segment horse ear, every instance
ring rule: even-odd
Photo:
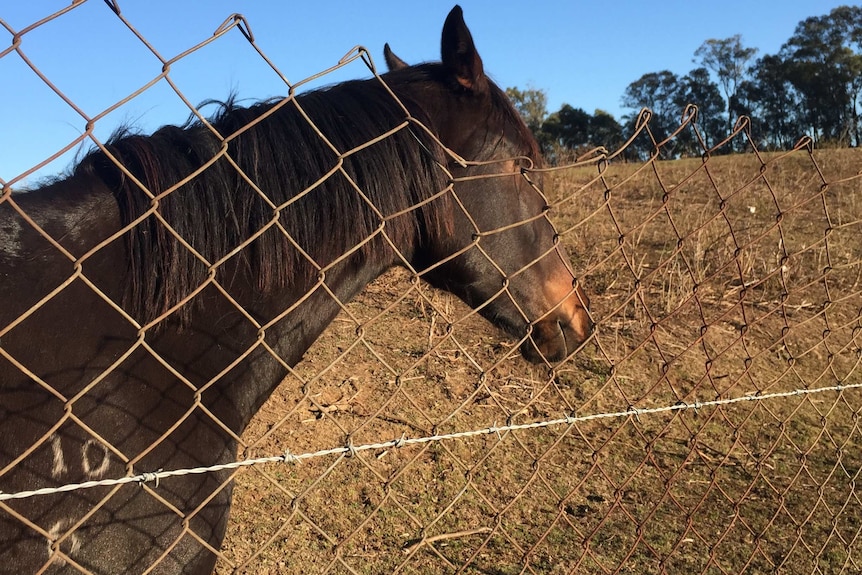
[[[484,74],[482,61],[475,47],[471,34],[464,21],[461,7],[456,5],[450,12],[443,26],[441,45],[442,61],[449,72],[461,86],[477,93],[487,91],[487,79]]]
[[[403,69],[409,67],[409,65],[393,53],[388,43],[384,44],[384,57],[389,71],[394,71]]]

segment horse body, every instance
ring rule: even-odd
[[[2,477],[2,491],[11,492],[126,475],[144,470],[192,468],[235,461],[237,437],[286,373],[283,363],[292,366],[341,309],[336,300],[320,288],[266,332],[266,342],[277,354],[280,361],[260,346],[230,369],[257,342],[258,330],[230,301],[213,288],[204,289],[191,320],[169,319],[164,326],[147,334],[145,347],[140,345],[137,330],[82,280],[77,278],[1,340],[5,350],[57,393],[38,386],[19,367],[0,359],[3,416],[0,420],[0,464],[14,464]],[[157,488],[99,488],[5,503],[12,513],[0,513],[0,572],[35,572],[52,557],[51,539],[59,550],[48,572],[69,572],[140,573],[157,563],[156,573],[209,572],[215,557],[200,541],[222,541],[231,497],[228,472],[216,472],[177,481],[165,481]],[[40,193],[16,200],[27,213],[53,214],[38,224],[78,257],[120,228],[120,216],[112,196],[100,192],[103,185],[80,185],[77,176]],[[20,294],[32,294],[21,306],[3,308],[4,327],[74,274],[73,263],[24,223],[22,245],[42,245],[36,250],[24,250],[0,289],[4,301],[20,300]],[[87,278],[113,301],[122,301],[128,274],[116,265],[129,257],[122,242],[112,242],[94,254],[83,267]],[[338,300],[346,302],[394,261],[373,265],[332,267],[326,275]],[[233,295],[263,319],[290,308],[304,293],[290,291],[255,302],[253,283],[242,277],[232,285]],[[83,190],[95,193],[77,203],[80,219],[72,222],[54,201]],[[18,513],[46,532],[41,536],[12,514]],[[174,509],[192,517],[186,526]],[[64,408],[74,398],[71,418]],[[15,219],[5,209],[3,221]],[[37,209],[43,200],[50,210]]]
[[[351,82],[289,100],[241,108],[228,104],[212,124],[228,142],[228,157],[211,162],[223,142],[204,126],[166,127],[149,136],[120,135],[101,150],[85,158],[68,177],[0,204],[0,491],[13,492],[163,469],[193,468],[234,461],[239,435],[265,400],[345,304],[367,284],[393,265],[409,265],[431,284],[452,291],[509,333],[526,339],[520,350],[532,361],[558,361],[576,350],[589,335],[587,301],[559,250],[540,195],[528,188],[514,157],[538,158],[536,145],[499,88],[488,81],[458,7],[443,25],[443,63],[409,67],[386,51],[391,72],[383,78],[410,114],[435,134],[404,127],[369,147],[364,143],[399,126],[407,115],[377,79]],[[102,487],[0,503],[0,572],[211,573],[225,530],[231,498],[229,471],[167,479],[157,486]],[[450,160],[436,139],[466,159],[478,162],[464,167]],[[13,202],[63,248],[56,247],[18,214]]]

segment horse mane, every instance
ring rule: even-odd
[[[532,168],[543,168],[544,160],[537,140],[534,135],[512,103],[507,94],[494,83],[489,82],[493,114],[497,117],[492,121],[497,125],[513,130],[514,134],[505,139],[516,146],[515,152],[519,155],[529,158],[532,163]]]
[[[497,126],[503,131],[496,133],[489,130],[487,137],[496,139],[483,142],[483,150],[486,157],[469,158],[469,160],[478,161],[487,160],[496,154],[500,157],[522,156],[531,159],[534,168],[542,167],[544,162],[539,145],[535,137],[504,91],[493,82],[488,82],[490,103],[488,107],[489,115],[485,120],[488,126]],[[449,88],[456,93],[465,89],[453,79],[448,71],[439,63],[426,63],[395,70],[384,75],[389,85],[398,93],[398,84],[404,84],[434,80],[443,84],[449,84]],[[515,147],[499,156],[499,147],[505,143]],[[429,115],[427,110],[424,115]]]
[[[164,126],[148,136],[121,130],[103,146],[85,156],[72,173],[100,177],[115,193],[124,227],[132,223],[153,207],[153,200],[135,181],[158,199],[158,216],[212,265],[269,224],[268,230],[237,252],[215,278],[228,285],[239,273],[248,274],[254,288],[264,295],[291,286],[308,289],[317,279],[319,271],[291,242],[285,232],[320,266],[327,265],[367,239],[381,225],[375,207],[384,217],[407,210],[405,214],[386,220],[385,234],[400,250],[415,247],[421,238],[438,238],[451,233],[451,205],[448,194],[420,206],[423,201],[446,188],[450,180],[440,166],[449,163],[442,149],[424,130],[406,127],[362,149],[357,149],[404,122],[406,114],[378,80],[350,81],[295,97],[295,101],[270,100],[243,107],[230,98],[208,122],[221,137],[197,119],[180,126]],[[142,321],[149,321],[170,309],[207,279],[210,268],[179,242],[164,224],[151,214],[125,235],[130,263],[125,305]],[[362,244],[350,257],[358,261],[393,260],[380,237]],[[428,125],[418,102],[405,102],[414,117]],[[178,312],[182,321],[190,318],[188,304]],[[323,133],[338,153],[322,139],[308,119]],[[190,180],[164,196],[159,196],[194,174]],[[212,161],[222,150],[227,140],[227,156]],[[342,169],[319,181],[342,161]],[[271,225],[275,215],[272,205],[278,206],[278,225]],[[116,164],[121,163],[135,178],[128,177]],[[344,174],[366,195],[373,209]]]

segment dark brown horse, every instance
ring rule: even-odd
[[[442,36],[442,62],[409,67],[386,49],[390,72],[377,79],[349,82],[297,97],[242,108],[229,101],[211,122],[161,128],[149,137],[123,133],[83,159],[69,175],[36,190],[0,198],[0,491],[7,493],[164,469],[192,468],[234,461],[239,437],[256,411],[348,300],[387,268],[403,264],[433,285],[451,291],[522,342],[521,351],[531,361],[557,362],[577,350],[591,331],[586,301],[559,247],[542,198],[520,171],[525,164],[539,162],[536,143],[502,91],[488,79],[458,7],[446,19]],[[0,502],[0,571],[7,573],[211,573],[225,530],[232,493],[228,471],[165,479],[159,485],[102,487]],[[469,161],[464,167],[448,150]]]

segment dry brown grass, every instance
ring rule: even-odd
[[[760,159],[753,154],[665,162],[574,167],[558,172],[548,190],[557,226],[592,299],[598,332],[582,353],[553,370],[524,363],[507,340],[452,297],[412,283],[405,272],[393,272],[375,282],[349,307],[356,320],[341,315],[267,404],[244,436],[247,457],[380,441],[554,418],[573,413],[585,415],[862,382],[862,178],[862,150],[833,150],[811,154],[804,150]],[[859,573],[862,514],[857,486],[862,460],[857,448],[862,392],[854,389],[715,407],[590,421],[571,425],[308,460],[299,464],[261,466],[238,472],[232,521],[218,573],[452,573]]]

